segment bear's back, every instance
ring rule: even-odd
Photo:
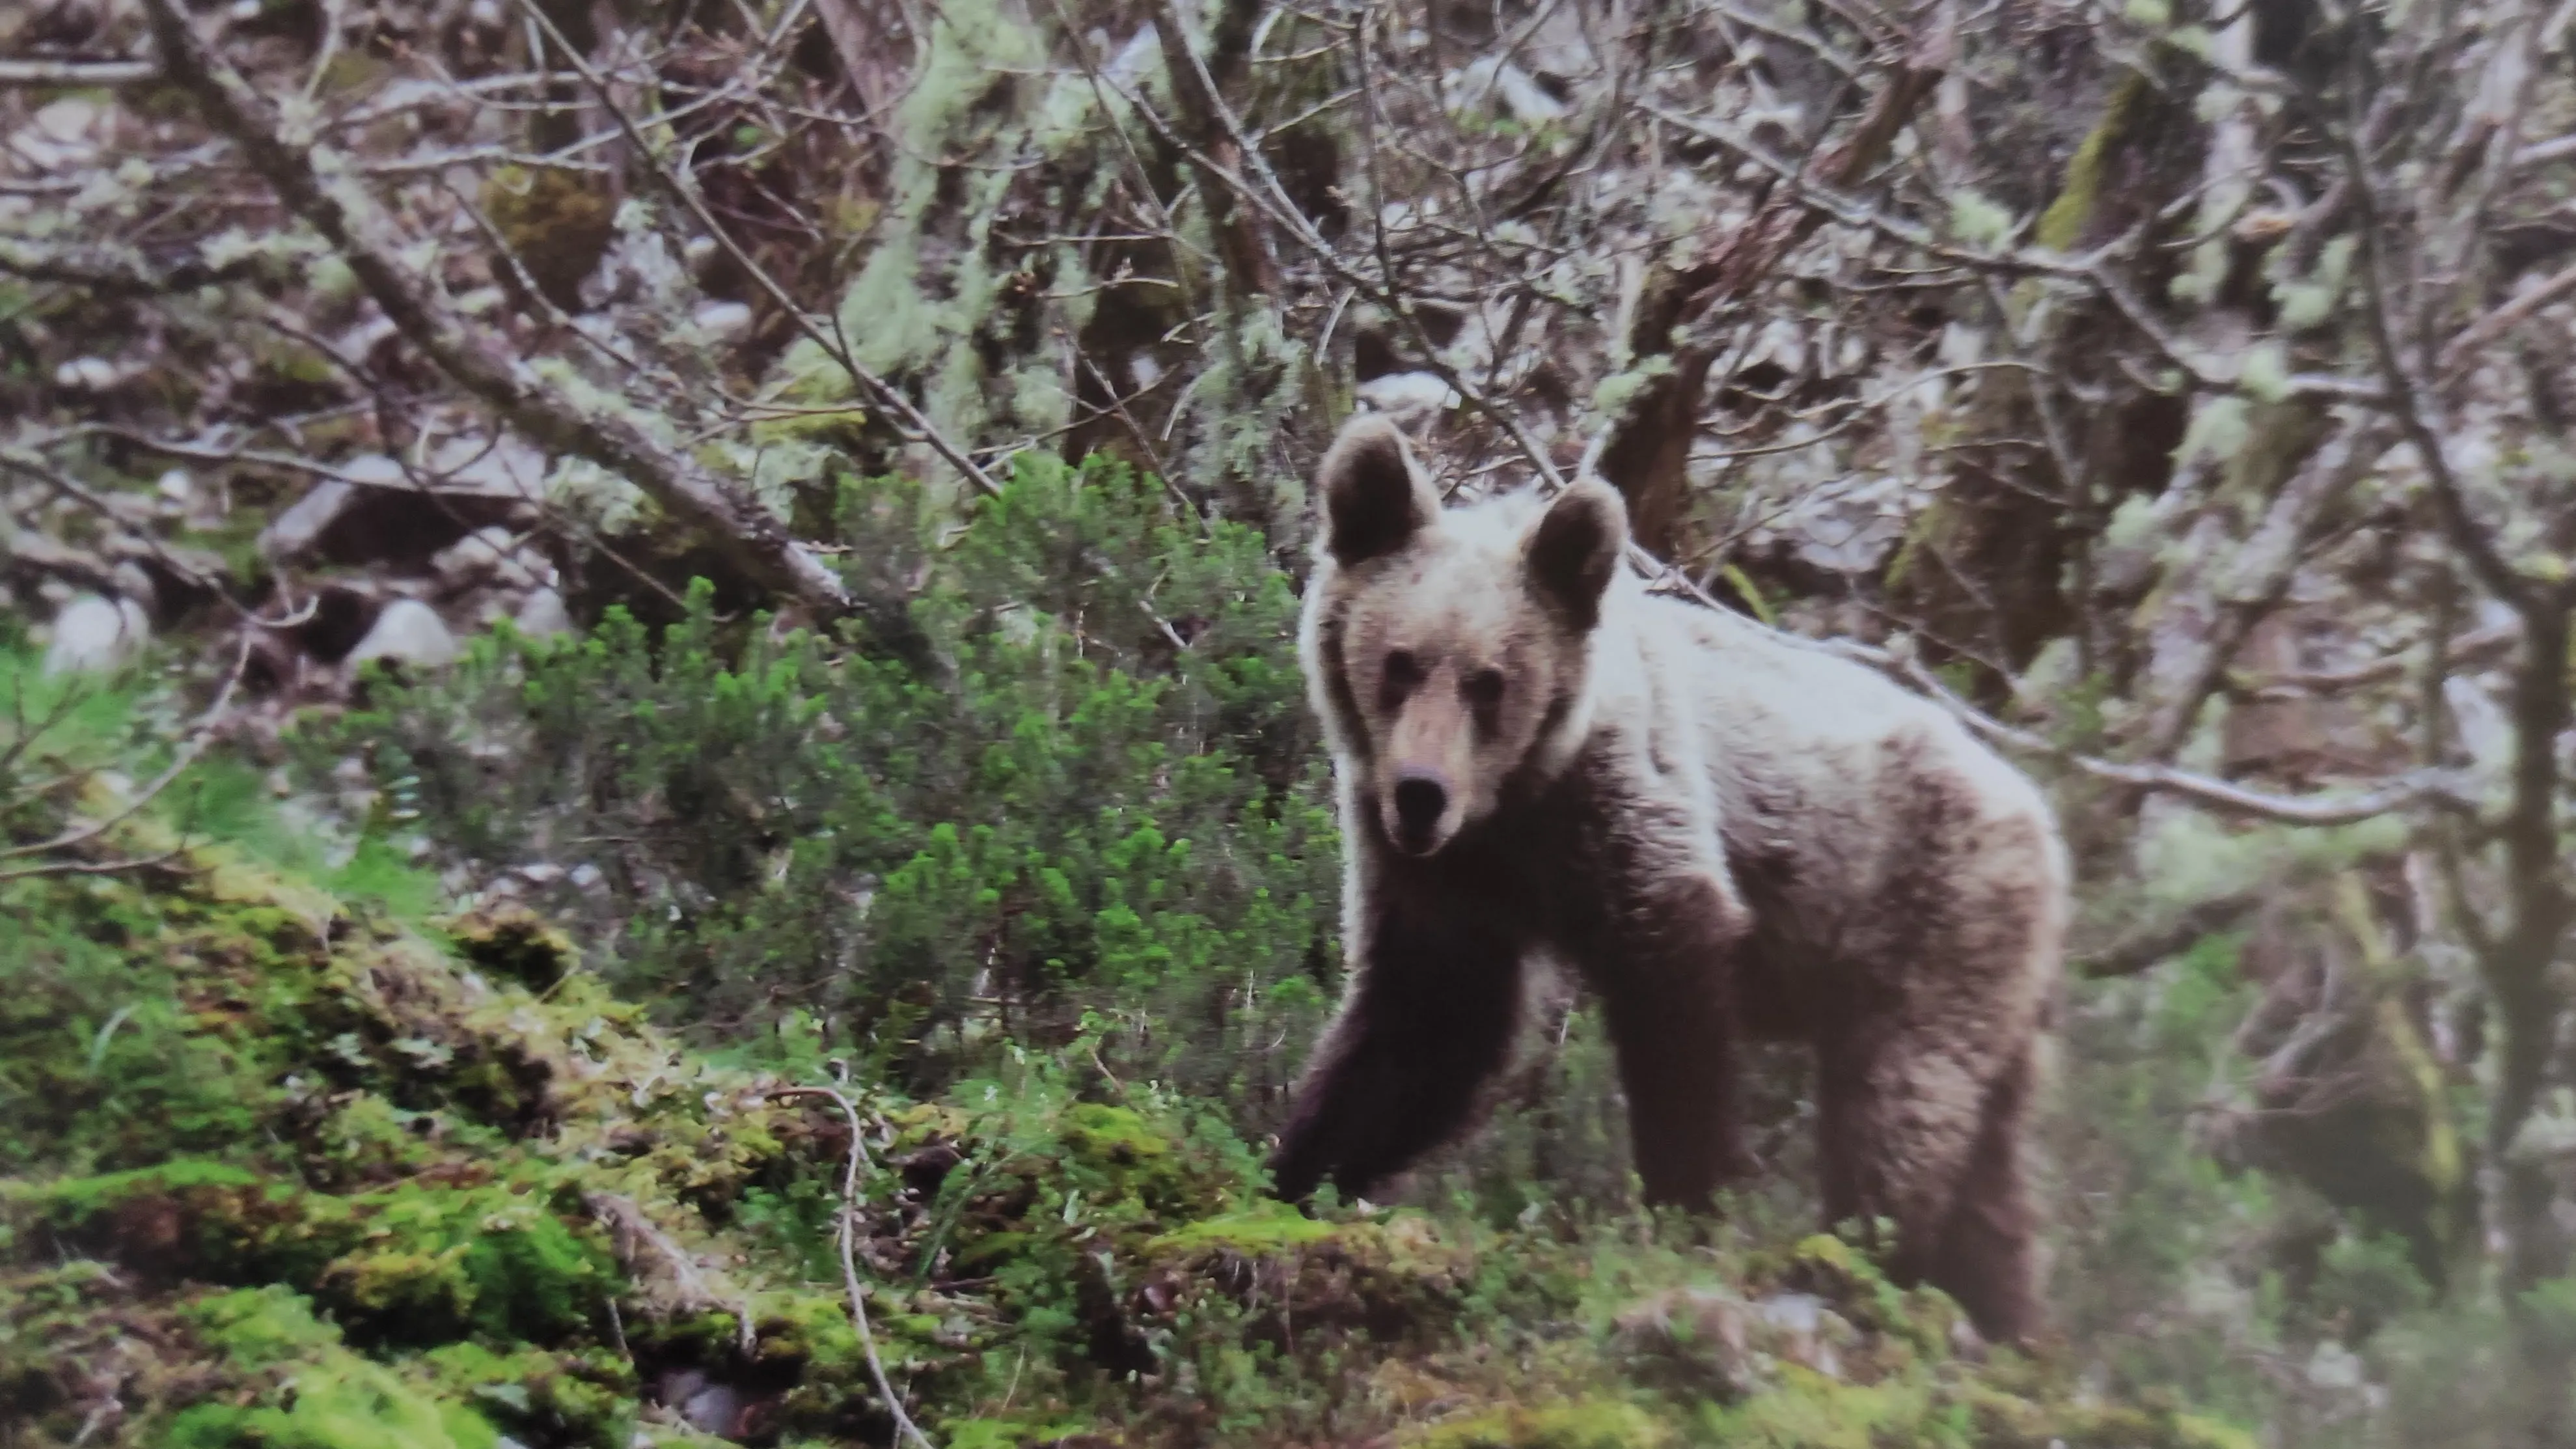
[[[1726,853],[1750,891],[1774,881],[1796,922],[1773,922],[1803,936],[1844,935],[1848,915],[1924,870],[2010,877],[2041,896],[2063,897],[2068,872],[2052,809],[2033,781],[1975,738],[1950,712],[1869,668],[1735,616],[1682,599],[1642,594],[1628,613],[1659,708],[1680,714],[1657,725],[1693,730],[1713,786]]]

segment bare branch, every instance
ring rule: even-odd
[[[2133,975],[2151,969],[2213,934],[2230,929],[2261,905],[2266,892],[2260,888],[2227,894],[2186,907],[2176,918],[2135,932],[2094,951],[2079,955],[2081,973],[2098,980]]]
[[[2459,333],[2443,348],[2439,363],[2440,372],[2447,380],[2469,366],[2476,354],[2500,340],[2509,331],[2532,318],[2545,307],[2576,293],[2576,265],[2570,265],[2495,308]]]
[[[101,60],[62,60],[37,57],[0,57],[0,87],[105,87],[129,85],[156,80],[160,75],[160,67],[149,61]]]
[[[971,484],[988,496],[1000,493],[999,485],[957,444],[948,438],[903,393],[857,361],[835,318],[828,334],[763,266],[746,252],[706,204],[697,189],[668,165],[617,100],[606,80],[577,52],[535,0],[520,0],[525,13],[552,38],[622,132],[656,181],[696,218],[722,250],[781,308],[801,333],[829,357],[910,432],[930,446]]]
[[[2371,789],[2310,796],[2285,796],[2249,789],[2204,775],[2161,765],[2108,761],[2070,751],[2036,733],[1997,720],[1959,698],[1913,658],[1846,640],[1811,645],[1895,674],[1944,707],[1976,733],[2016,751],[2053,759],[2086,775],[2120,785],[2177,796],[2222,812],[2302,826],[2348,825],[2413,806],[2429,804],[2455,809],[2474,808],[2455,772],[2419,770]]]
[[[748,576],[828,617],[857,615],[887,649],[926,671],[936,664],[901,600],[892,594],[854,594],[830,567],[790,536],[775,518],[697,462],[666,447],[625,417],[568,396],[510,357],[496,340],[458,315],[400,257],[401,239],[385,209],[350,175],[346,161],[320,144],[291,139],[275,111],[229,64],[209,50],[173,0],[145,0],[146,10],[172,80],[190,95],[214,127],[231,139],[287,206],[333,243],[396,329],[450,377],[535,441],[588,460],[631,482],[671,514],[700,530]]]

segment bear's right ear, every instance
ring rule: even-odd
[[[1627,517],[1622,497],[1608,482],[1588,475],[1572,482],[1551,501],[1528,540],[1526,560],[1532,582],[1579,627],[1588,630],[1598,623],[1603,598],[1619,567],[1629,540]]]
[[[1362,413],[1345,424],[1320,466],[1317,487],[1323,503],[1326,547],[1337,562],[1347,567],[1396,550],[1436,519],[1441,507],[1437,494],[1414,469],[1405,440],[1394,424],[1382,416]]]

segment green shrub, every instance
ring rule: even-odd
[[[1327,774],[1298,694],[1293,589],[1253,530],[1187,516],[1154,483],[1113,465],[1077,469],[1027,454],[1004,491],[943,539],[909,482],[852,484],[842,502],[854,566],[920,576],[916,612],[950,669],[938,682],[812,633],[717,617],[708,588],[691,592],[684,619],[657,637],[620,611],[568,646],[494,638],[444,681],[378,690],[372,707],[312,736],[307,757],[320,764],[363,750],[380,786],[377,807],[485,874],[539,862],[569,872],[547,905],[577,921],[613,983],[714,1040],[747,1036],[796,1007],[822,1021],[834,1049],[879,1060],[915,1090],[931,1090],[990,1064],[999,1039],[1058,1046],[1094,1011],[1103,1068],[1219,1097],[1261,1119],[1274,1106],[1330,995],[1339,878]]]

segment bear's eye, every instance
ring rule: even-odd
[[[1387,691],[1393,694],[1407,693],[1421,681],[1422,673],[1417,659],[1410,651],[1396,650],[1387,655],[1384,667],[1384,684]]]
[[[1499,669],[1487,668],[1472,673],[1464,682],[1462,687],[1465,698],[1472,707],[1481,710],[1490,710],[1500,705],[1506,688],[1505,676]]]

